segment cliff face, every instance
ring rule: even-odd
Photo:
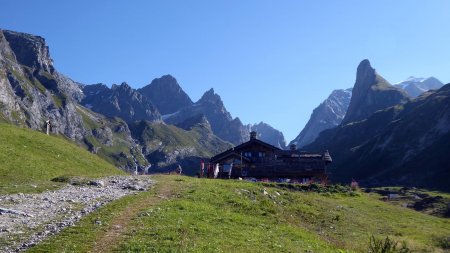
[[[341,89],[339,90],[334,90],[326,100],[322,102],[319,106],[314,109],[309,120],[302,131],[300,133],[290,144],[296,144],[297,148],[301,148],[309,144],[315,140],[322,131],[338,126],[342,121],[346,113],[351,99],[352,89],[347,89],[343,90]]]
[[[10,47],[14,53],[16,60],[18,64],[23,65],[36,70],[41,70],[50,73],[54,73],[53,61],[50,57],[49,49],[45,42],[45,39],[41,37],[28,34],[11,31],[4,30],[3,35]]]
[[[382,77],[376,73],[375,69],[372,68],[368,60],[363,60],[359,65],[357,69],[356,81],[352,91],[352,97],[346,114],[342,122],[344,124],[351,122],[359,121],[367,118],[376,111],[408,101],[408,96],[406,92],[391,85]]]
[[[144,166],[147,164],[135,146],[128,128],[124,122],[108,119],[101,115],[93,113],[78,103],[84,96],[79,84],[59,73],[54,67],[49,51],[44,39],[38,36],[10,31],[0,30],[0,120],[41,131],[45,131],[47,119],[51,121],[51,133],[56,134],[61,134],[84,146],[93,152],[98,154],[123,169],[132,169],[136,164]]]
[[[0,34],[1,57],[0,62],[0,100],[3,117],[8,121],[20,125],[25,125],[35,129],[43,129],[46,120],[52,121],[52,131],[56,133],[62,133],[70,138],[78,141],[82,140],[85,133],[81,117],[76,112],[76,99],[81,96],[81,91],[76,83],[60,74],[54,69],[52,60],[50,57],[48,49],[43,38],[27,34],[20,33],[2,30]]]

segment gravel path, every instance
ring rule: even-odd
[[[0,252],[15,252],[24,250],[35,245],[50,235],[56,234],[65,227],[72,226],[85,215],[112,201],[136,192],[146,190],[154,183],[148,176],[114,176],[91,181],[89,185],[79,186],[70,185],[55,191],[49,191],[37,194],[24,194],[0,195]]]

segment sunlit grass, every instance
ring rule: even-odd
[[[39,132],[6,124],[0,124],[0,194],[19,192],[36,192],[48,189],[52,189],[61,185],[60,183],[52,182],[51,179],[63,175],[89,177],[98,177],[124,173],[102,159],[77,146],[61,137],[53,136],[49,136]]]

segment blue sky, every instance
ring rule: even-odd
[[[109,85],[126,81],[133,87],[138,88],[150,83],[152,79],[168,73],[174,76],[195,102],[208,88],[213,88],[222,98],[227,108],[233,116],[238,116],[245,123],[267,122],[283,132],[289,142],[299,133],[306,123],[313,109],[328,96],[333,89],[353,87],[358,62],[367,58],[382,76],[392,83],[401,81],[412,75],[419,77],[435,76],[445,83],[450,82],[450,1],[385,0],[381,1],[342,0],[338,1],[180,1],[47,1],[10,0],[1,2],[0,28],[36,34],[46,38],[57,69],[77,81],[88,84],[101,82]]]

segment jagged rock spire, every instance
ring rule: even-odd
[[[365,59],[359,65],[357,69],[356,80],[352,92],[352,97],[346,114],[342,122],[344,124],[355,121],[359,121],[367,118],[376,111],[398,104],[403,103],[408,100],[408,95],[403,91],[393,86],[382,77],[376,73],[375,69],[370,64],[369,60]]]

